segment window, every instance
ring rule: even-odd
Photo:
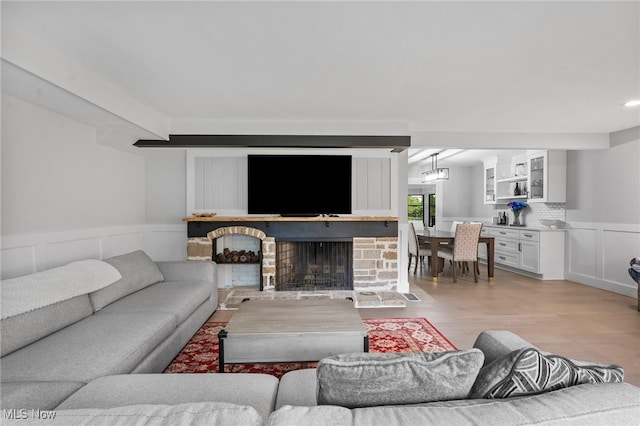
[[[424,195],[420,194],[421,195],[408,195],[408,221],[419,221],[424,223]]]
[[[435,226],[436,218],[436,201],[435,194],[429,194],[429,204],[428,225],[429,227],[433,227]]]

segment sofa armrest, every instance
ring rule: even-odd
[[[156,263],[160,271],[164,277],[164,281],[207,281],[211,283],[217,288],[217,282],[216,265],[214,262],[198,261],[160,261]]]
[[[482,332],[477,338],[473,346],[474,348],[478,348],[484,353],[485,357],[484,365],[488,365],[495,360],[513,351],[521,348],[528,347],[539,349],[529,342],[512,332],[505,330],[488,330]]]

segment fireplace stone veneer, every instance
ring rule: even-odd
[[[215,217],[187,217],[182,220],[188,222],[188,239],[187,253],[190,260],[213,260],[213,240],[225,235],[238,234],[251,236],[261,240],[261,290],[275,290],[276,262],[276,240],[297,241],[353,241],[353,286],[355,291],[397,291],[398,269],[398,251],[397,218],[389,217],[291,218],[269,217],[265,218],[249,217]]]

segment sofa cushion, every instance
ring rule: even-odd
[[[354,425],[352,413],[350,409],[340,406],[328,405],[308,407],[304,406],[292,406],[286,405],[271,413],[264,426],[277,426],[312,425],[350,426]],[[382,425],[382,423],[372,423],[369,425]],[[393,423],[387,423],[387,425],[396,425]]]
[[[320,360],[317,367],[318,389],[317,401],[319,405],[325,404],[338,405],[350,408],[396,404],[407,404],[441,400],[465,398],[469,392],[483,363],[484,355],[478,348],[469,350],[432,353],[352,353],[342,354]]]
[[[196,262],[190,261],[158,261],[156,264],[163,276],[165,281],[207,281],[213,283],[217,282],[216,275],[216,263],[212,261],[207,262],[203,261]]]
[[[4,356],[37,340],[91,315],[93,311],[88,295],[85,294],[15,316],[0,321],[1,353]]]
[[[622,382],[624,375],[622,367],[614,365],[606,366],[575,361],[556,355],[543,353],[534,348],[522,348],[514,351],[482,368],[470,394],[470,398],[501,398],[542,393],[579,384],[592,383]]]
[[[115,267],[123,277],[114,283],[100,290],[90,293],[91,302],[95,311],[98,311],[113,302],[150,285],[163,281],[163,276],[155,263],[143,251],[140,250],[107,259],[104,261]]]
[[[93,315],[8,355],[2,358],[2,369],[1,373],[3,381],[73,381],[86,382],[105,375],[129,373],[139,363],[175,329],[175,319],[173,315],[162,313],[135,313],[131,314]]]
[[[181,323],[211,296],[213,289],[211,283],[203,281],[182,281],[178,282],[167,282],[159,283],[141,290],[111,304],[102,309],[99,314],[106,314],[144,312],[163,312],[172,314],[176,316],[176,326]]]
[[[1,402],[0,409],[29,409],[52,410],[73,393],[86,384],[82,382],[57,381],[55,382],[2,382]]]
[[[252,407],[226,403],[214,402],[191,403],[172,405],[133,405],[104,409],[56,410],[54,417],[45,421],[40,420],[37,424],[72,426],[79,425],[140,426],[144,425],[165,426],[185,425],[200,426],[231,425],[262,426],[263,418]],[[10,420],[6,423],[18,425],[25,424],[25,420]],[[39,419],[29,416],[27,424],[35,424]],[[34,415],[28,411],[27,415]]]
[[[313,406],[317,405],[317,397],[316,393],[317,385],[317,376],[315,367],[307,369],[296,370],[285,373],[281,378],[278,389],[276,404],[276,410],[284,405],[303,406]]]
[[[637,425],[640,412],[640,389],[628,383],[605,383],[580,385],[543,394],[504,399],[470,399],[432,402],[416,405],[369,407],[349,410],[342,407],[331,406],[299,407],[285,406],[272,413],[266,423],[267,426],[303,425],[348,425],[352,426],[389,425],[467,425],[471,424],[486,425],[595,425]]]
[[[199,402],[216,401],[251,406],[256,409],[259,414],[265,418],[274,410],[276,395],[278,391],[278,379],[272,375],[236,373],[232,374],[132,374],[101,377],[88,384],[62,403],[57,409],[102,408],[108,408],[132,404],[176,404],[190,402]]]

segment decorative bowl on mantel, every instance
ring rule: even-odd
[[[556,228],[561,228],[565,222],[561,220],[544,219],[540,219],[540,223],[544,226],[555,229]]]

